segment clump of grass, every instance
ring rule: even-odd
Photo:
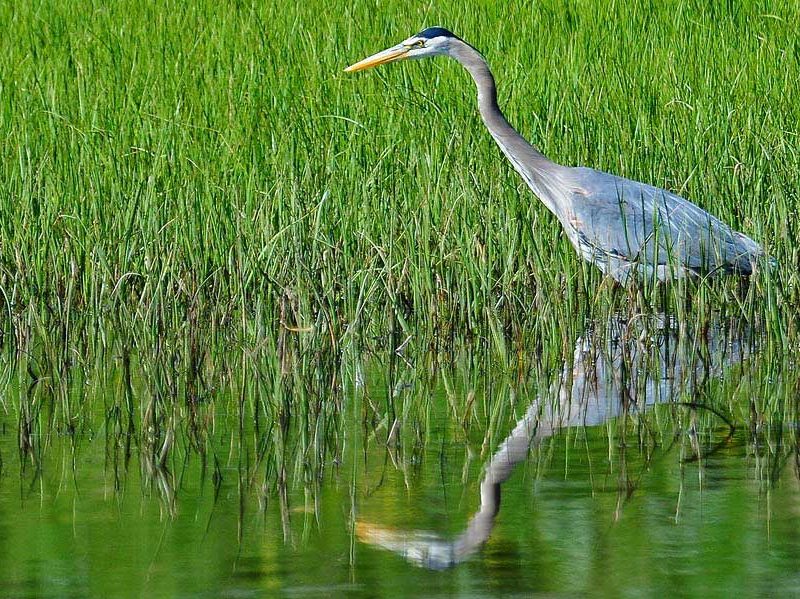
[[[675,189],[763,243],[782,265],[777,277],[786,295],[770,301],[793,303],[796,298],[797,246],[792,217],[798,186],[796,74],[796,8],[749,3],[725,10],[671,2],[647,12],[600,2],[523,9],[526,19],[507,19],[506,8],[454,9],[390,21],[359,4],[344,18],[319,24],[319,6],[292,7],[201,4],[154,7],[121,2],[112,7],[76,9],[53,0],[45,11],[32,7],[5,7],[3,18],[16,24],[4,40],[0,128],[7,142],[2,150],[2,237],[0,283],[14,328],[25,328],[23,312],[30,308],[72,331],[71,320],[84,317],[96,322],[121,311],[144,327],[181,328],[188,319],[211,321],[241,336],[258,303],[274,324],[287,293],[295,298],[298,322],[337,343],[385,335],[385,323],[467,333],[490,326],[492,312],[552,311],[556,301],[570,317],[594,309],[600,278],[574,256],[555,222],[509,169],[476,117],[470,82],[456,65],[443,62],[396,66],[356,78],[340,74],[342,65],[431,21],[446,23],[484,50],[497,72],[502,101],[510,119],[545,152],[560,162],[587,164]],[[614,23],[606,36],[597,35],[597,18]],[[722,304],[716,293],[700,301]]]

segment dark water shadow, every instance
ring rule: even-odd
[[[591,327],[575,342],[573,359],[565,361],[559,378],[546,393],[536,397],[485,466],[480,489],[480,508],[471,518],[463,532],[450,541],[430,532],[396,530],[363,521],[356,521],[356,535],[359,541],[397,553],[413,564],[435,570],[450,568],[466,560],[476,553],[490,537],[501,505],[501,488],[519,463],[527,459],[542,441],[567,428],[596,426],[625,415],[643,412],[654,405],[668,402],[694,410],[705,409],[702,396],[707,383],[754,352],[756,336],[747,325],[733,321],[711,323],[699,330],[690,330],[665,317],[641,318],[633,320],[615,318],[604,325]],[[690,435],[694,448],[697,434],[692,425]],[[712,412],[726,421],[723,415],[709,406]]]

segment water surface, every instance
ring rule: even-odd
[[[18,386],[10,385],[0,438],[0,536],[0,583],[6,594],[17,596],[197,595],[218,596],[468,596],[551,593],[762,595],[793,592],[799,584],[800,512],[795,428],[773,417],[749,420],[730,406],[759,405],[760,372],[757,336],[741,324],[718,324],[701,334],[673,329],[668,321],[650,322],[646,332],[622,320],[591,326],[553,364],[542,364],[524,374],[491,371],[457,357],[421,378],[420,358],[365,357],[350,369],[335,410],[309,427],[292,428],[300,415],[256,426],[239,418],[232,390],[220,391],[204,427],[203,443],[193,441],[190,428],[178,426],[167,459],[159,462],[138,436],[121,435],[117,411],[99,409],[78,434],[41,426],[32,442],[37,452],[20,452]],[[147,401],[137,395],[147,382],[139,380],[132,386],[137,406]],[[76,376],[71,384],[88,384]]]

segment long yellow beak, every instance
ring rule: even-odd
[[[366,58],[346,68],[344,72],[354,72],[385,64],[401,59],[409,50],[409,48],[401,45],[390,48]]]

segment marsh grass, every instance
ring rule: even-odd
[[[673,315],[699,348],[704,328],[721,319],[745,319],[759,334],[755,365],[707,390],[711,403],[750,427],[756,440],[795,420],[798,281],[797,229],[800,14],[792,3],[752,2],[710,7],[700,2],[652,3],[645,8],[612,2],[444,4],[325,4],[128,2],[76,4],[54,1],[0,5],[7,31],[0,43],[0,285],[4,419],[18,432],[21,463],[36,470],[59,435],[78,440],[103,435],[116,485],[123,485],[130,456],[141,456],[142,469],[168,496],[186,460],[200,459],[215,485],[234,462],[244,487],[281,493],[291,479],[312,485],[347,455],[347,421],[361,422],[365,443],[382,443],[397,465],[419,452],[440,422],[479,456],[487,456],[531,397],[547,388],[586,331],[621,314],[630,319],[665,312]],[[356,77],[342,74],[343,66],[435,22],[450,27],[485,53],[498,78],[502,105],[510,120],[545,153],[562,163],[589,165],[676,190],[762,243],[781,265],[744,285],[730,279],[621,290],[578,259],[552,218],[501,158],[476,116],[472,84],[457,65],[442,61],[397,65]],[[445,405],[432,402],[432,389],[444,389]]]

